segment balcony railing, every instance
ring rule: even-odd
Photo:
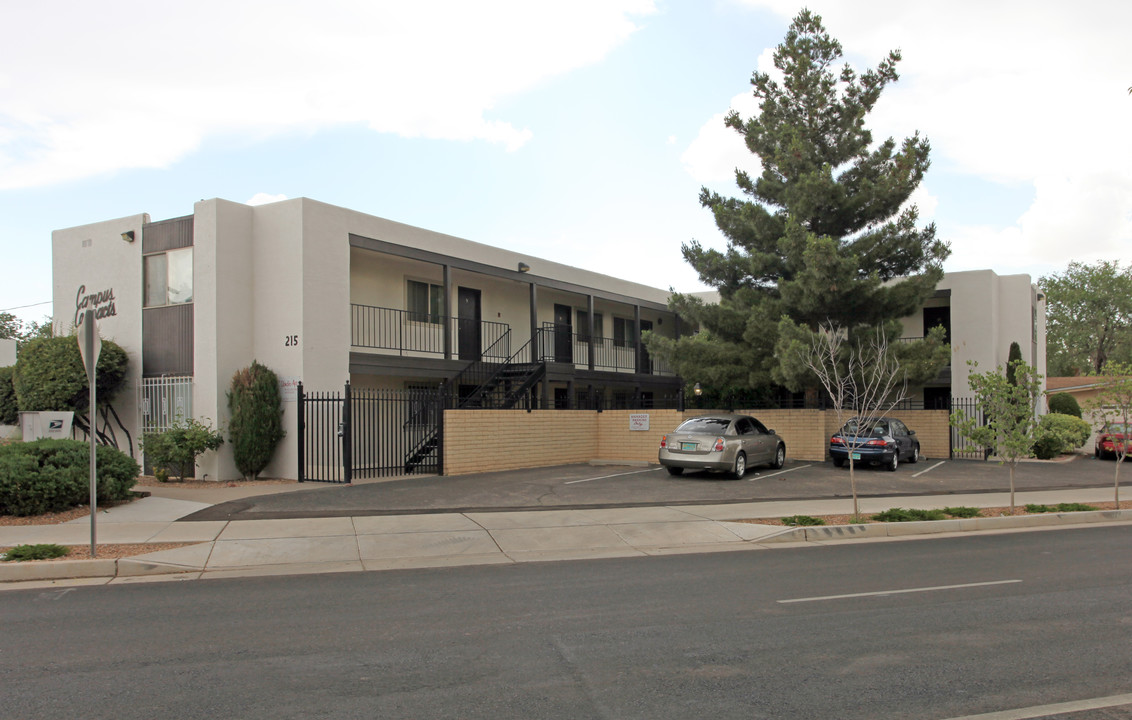
[[[636,372],[636,340],[629,338],[612,338],[597,336],[592,338],[587,334],[572,332],[572,326],[546,323],[540,331],[539,349],[541,361],[566,363],[588,369],[590,360],[590,346],[593,345],[593,369],[617,372]],[[663,359],[652,357],[641,348],[642,373],[670,376],[674,374]]]
[[[503,361],[510,357],[510,329],[507,324],[491,321],[477,321],[441,315],[356,304],[351,304],[351,344],[356,347],[393,351],[400,355],[419,356],[444,356],[446,352],[445,329],[451,328],[451,344],[447,350],[454,357]]]

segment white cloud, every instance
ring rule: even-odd
[[[958,263],[985,267],[999,260],[1012,267],[1028,262],[1061,265],[1082,257],[1132,260],[1132,132],[1132,100],[1126,92],[1130,84],[1127,28],[1132,25],[1132,4],[1089,0],[1068,4],[1055,0],[955,0],[942,12],[937,4],[874,0],[865,5],[834,0],[812,0],[806,6],[821,16],[828,32],[842,43],[848,61],[857,68],[875,67],[890,49],[901,49],[900,80],[888,89],[868,121],[876,137],[905,138],[918,129],[932,144],[933,165],[987,182],[1035,188],[1031,207],[1013,226],[966,228],[950,239],[955,251],[949,266]],[[735,0],[741,4],[770,10],[788,23],[800,6],[781,0]],[[964,209],[942,206],[939,213],[961,215]]]
[[[717,113],[702,126],[698,134],[681,156],[681,160],[687,172],[698,182],[708,185],[713,185],[730,183],[730,188],[734,190],[735,169],[740,168],[755,178],[761,174],[762,168],[759,158],[748,151],[741,135],[724,124],[724,119],[731,110],[737,110],[744,119],[758,112],[757,102],[751,93],[747,92],[733,97],[728,111]]]
[[[167,166],[199,146],[205,137],[222,133],[265,133],[353,124],[403,136],[488,141],[514,151],[531,138],[531,131],[490,115],[498,102],[553,77],[599,61],[637,29],[633,19],[655,12],[652,0],[578,0],[562,6],[514,0],[443,0],[427,3],[357,0],[328,0],[315,4],[298,0],[199,1],[190,5],[117,0],[94,5],[77,1],[62,3],[20,3],[6,9],[4,41],[0,51],[0,189],[42,185],[126,168]],[[12,31],[16,28],[50,28],[49,43],[42,33]]]
[[[247,205],[254,206],[268,204],[281,201],[288,199],[286,194],[270,194],[261,192],[256,194],[248,200],[246,202]]]

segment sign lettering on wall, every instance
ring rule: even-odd
[[[648,431],[650,426],[650,415],[646,413],[635,413],[629,415],[629,427],[630,431]]]
[[[114,292],[113,287],[89,294],[85,285],[81,285],[76,293],[74,327],[79,328],[83,321],[83,316],[86,310],[90,309],[94,311],[94,318],[98,320],[117,315]]]

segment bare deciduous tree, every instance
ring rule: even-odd
[[[907,398],[907,376],[899,361],[889,348],[889,343],[882,329],[876,328],[864,338],[850,342],[845,331],[830,322],[819,326],[818,332],[812,334],[810,346],[800,351],[802,361],[814,374],[829,395],[839,428],[844,428],[854,416],[857,420],[857,427],[869,427]],[[854,451],[859,451],[870,438],[844,432],[843,437],[847,445],[854,517],[860,515],[854,466]]]

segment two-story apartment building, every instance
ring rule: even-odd
[[[215,199],[196,203],[192,215],[155,222],[143,214],[53,232],[54,318],[59,331],[70,331],[86,308],[95,308],[101,336],[119,343],[130,355],[129,399],[116,401],[123,426],[134,440],[145,430],[163,427],[177,414],[208,419],[222,427],[228,416],[226,396],[233,373],[258,359],[282,378],[286,436],[267,474],[294,478],[301,440],[296,434],[296,386],[301,382],[307,391],[336,389],[411,390],[449,383],[449,391],[470,407],[645,407],[674,402],[682,382],[641,345],[641,333],[651,331],[672,337],[688,330],[668,308],[666,291],[306,199],[251,206]],[[230,451],[208,454],[198,471],[213,480],[237,477]]]

